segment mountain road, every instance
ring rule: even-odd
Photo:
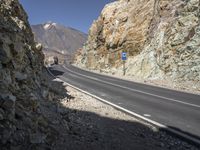
[[[133,82],[99,74],[94,73],[80,69],[70,65],[60,66],[62,65],[54,65],[49,69],[55,76],[68,83],[85,91],[108,101],[125,109],[145,117],[149,119],[162,124],[168,127],[193,137],[199,139],[200,135],[200,129],[199,131],[200,123],[200,95],[198,95],[182,92],[164,88],[143,84]]]

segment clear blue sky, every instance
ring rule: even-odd
[[[106,4],[114,1],[116,0],[19,0],[28,14],[29,18],[29,21],[31,25],[44,23],[44,22],[51,21],[67,26],[77,29],[86,33],[87,33],[89,28],[94,20],[96,20],[99,15],[100,15],[101,11],[105,5]]]

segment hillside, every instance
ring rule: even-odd
[[[63,26],[59,24],[51,22],[48,22],[43,24],[33,25],[31,26],[35,36],[35,40],[43,45],[44,48],[43,51],[44,52],[46,57],[48,58],[52,56],[65,57],[70,58],[75,52],[77,50],[83,46],[86,41],[87,37],[88,36],[84,33],[75,29],[68,27]]]
[[[52,67],[47,69],[44,65],[44,55],[42,52],[42,45],[34,41],[34,37],[28,21],[28,16],[22,7],[18,0],[1,0],[0,3],[0,150],[68,150],[109,150],[136,149],[149,150],[149,149],[158,150],[184,150],[182,149],[198,150],[198,148],[170,134],[169,134],[154,126],[116,109],[90,96],[78,91],[71,87],[65,82],[55,77],[65,74],[62,70],[56,70]],[[50,70],[55,73],[54,77],[49,75]],[[58,68],[63,66],[55,65]],[[76,77],[72,73],[71,77]]]
[[[34,41],[34,37],[29,23],[27,14],[17,0],[1,0],[0,3],[0,148],[1,150],[46,149],[55,149],[56,143],[64,143],[62,135],[69,133],[66,129],[65,131],[58,130],[59,128],[63,129],[66,127],[62,121],[62,117],[56,108],[59,106],[58,99],[64,98],[68,97],[65,87],[60,83],[53,81],[52,77],[48,74],[46,69],[44,66],[44,55],[42,52],[42,46]]]
[[[86,44],[81,52],[80,50],[76,57],[75,65],[93,70],[99,70],[106,73],[121,76],[123,75],[123,63],[121,60],[121,52],[127,52],[128,56],[128,60],[126,62],[126,76],[128,76],[134,80],[164,82],[176,87],[178,83],[183,88],[188,87],[196,90],[200,90],[200,47],[200,19],[199,14],[200,8],[200,4],[199,0],[189,0],[185,1],[181,0],[120,0],[107,5],[106,5],[98,19],[91,26]]]

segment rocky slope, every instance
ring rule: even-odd
[[[60,91],[66,92],[61,84],[54,83],[47,73],[43,65],[43,61],[44,57],[41,44],[37,44],[34,40],[33,34],[30,26],[27,20],[27,16],[22,7],[17,0],[1,0],[0,3],[0,150],[21,149],[37,149],[37,144],[41,144],[39,148],[50,146],[57,142],[56,139],[62,138],[57,130],[59,128],[64,128],[63,125],[57,125],[55,121],[61,118],[53,108],[56,108],[57,104],[55,100],[68,95]],[[57,90],[51,88],[51,86],[56,88]]]
[[[88,68],[94,70],[100,70],[104,72],[115,74],[122,75],[122,69],[121,52],[128,52],[128,59],[126,63],[126,75],[130,76],[134,79],[149,80],[166,80],[173,83],[185,83],[185,86],[189,85],[189,86],[193,85],[193,89],[200,90],[200,14],[200,0],[119,0],[105,6],[100,16],[92,25],[90,29],[88,40],[82,51],[77,54],[75,61],[75,65]]]
[[[69,59],[73,56],[76,51],[77,50],[83,46],[87,39],[87,35],[84,33],[75,29],[68,27],[63,26],[59,24],[51,22],[47,22],[47,23],[35,25],[32,25],[31,27],[33,31],[35,36],[35,40],[40,43],[42,43],[43,47],[44,47],[43,51],[45,55],[46,60],[50,59],[54,56],[56,56],[60,58],[59,60],[65,59]]]
[[[190,145],[185,142],[159,131],[159,130],[119,111],[111,107],[101,103],[73,89],[68,89],[75,97],[70,96],[74,100],[69,105],[69,95],[67,94],[66,87],[61,81],[57,80],[48,75],[43,65],[43,57],[41,44],[35,43],[31,29],[27,20],[27,16],[22,7],[17,0],[1,0],[0,3],[0,150],[60,150],[67,149],[74,150],[81,149],[85,150],[92,149],[123,149],[127,146],[127,149],[153,149],[157,150],[162,149],[170,149],[174,150],[181,149],[188,149],[197,150],[197,147]],[[62,73],[57,71],[58,75]],[[124,132],[128,135],[125,136]]]

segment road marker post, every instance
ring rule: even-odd
[[[125,65],[127,58],[127,53],[126,52],[122,52],[121,57],[122,55],[121,59],[122,57],[123,65],[123,74],[125,77],[126,71]]]

